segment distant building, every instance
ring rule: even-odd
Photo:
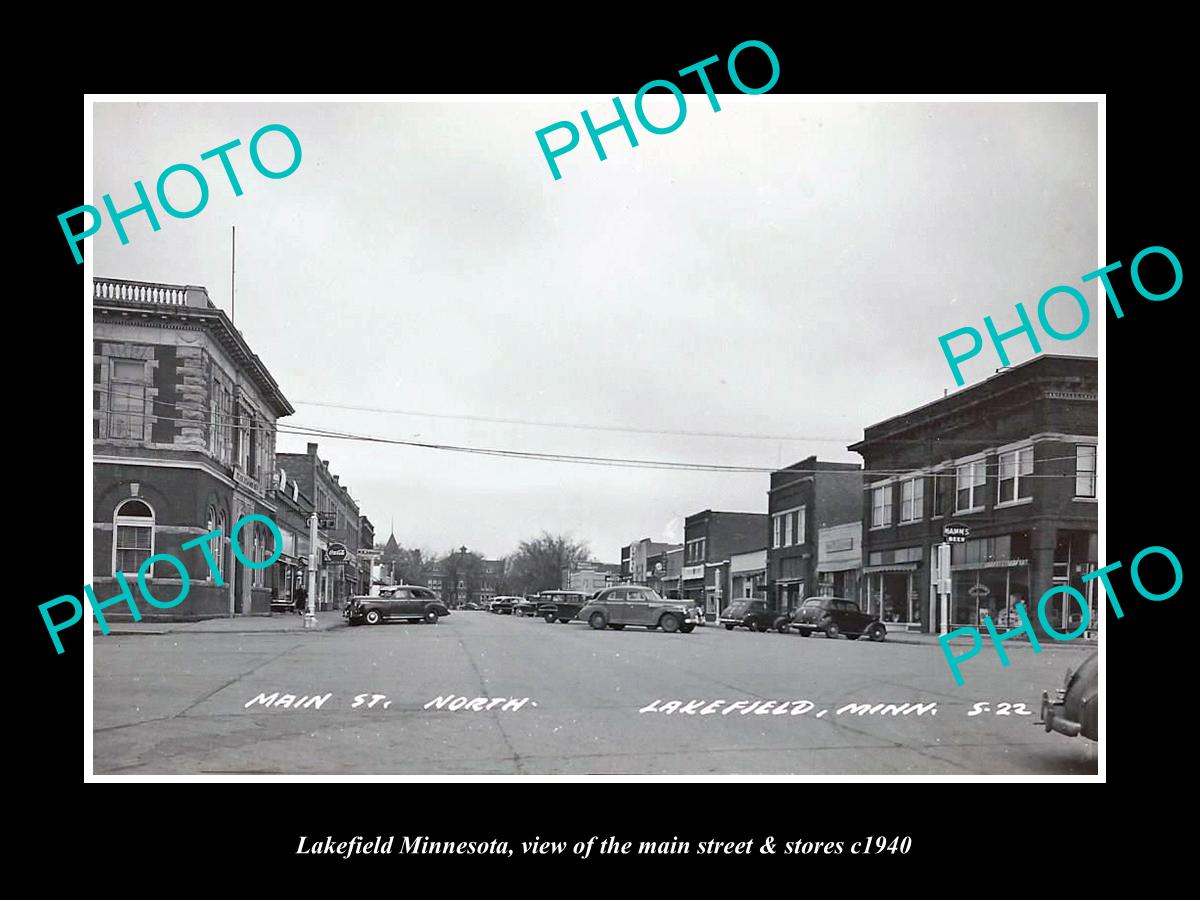
[[[593,561],[581,564],[570,570],[565,570],[561,589],[579,591],[590,594],[605,587],[622,581],[622,572],[623,566],[619,564],[609,564]]]
[[[340,483],[340,476],[330,473],[329,462],[318,457],[318,443],[309,442],[305,453],[276,453],[276,462],[288,479],[296,482],[304,493],[311,498],[317,511],[328,515],[332,524],[325,529],[329,542],[344,544],[348,551],[347,561],[341,563],[323,562],[318,583],[318,609],[342,609],[349,597],[359,593],[358,586],[359,579],[358,552],[360,537],[360,512],[348,489]]]
[[[627,546],[622,548],[621,555],[622,559],[619,573],[621,581],[630,582],[638,584],[648,584],[649,573],[648,560],[672,546],[665,542],[655,542],[648,538],[644,538],[633,542]]]
[[[1021,601],[1033,626],[1042,632],[1036,610],[1039,599],[1053,586],[1071,586],[1086,598],[1096,629],[1096,580],[1081,580],[1098,566],[1097,526],[1098,360],[1043,354],[950,395],[866,428],[863,439],[848,448],[863,455],[867,475],[861,498],[866,603],[870,611],[888,621],[929,632],[979,625],[988,616],[999,629],[1018,626],[1014,606]],[[1046,605],[1047,620],[1061,633],[1073,632],[1083,614],[1076,603],[1058,592]]]
[[[782,613],[789,613],[798,607],[804,598],[816,594],[819,568],[819,529],[828,525],[844,524],[861,520],[862,473],[860,464],[825,462],[812,456],[772,473],[768,495],[770,526],[767,554],[770,604],[772,608]]]
[[[382,553],[375,548],[375,528],[367,516],[360,515],[358,554],[359,568],[358,589],[360,594],[372,594],[370,589],[379,573],[379,564]]]
[[[269,493],[275,468],[276,421],[295,412],[260,358],[202,287],[93,278],[93,569],[91,582],[99,600],[119,595],[114,573],[122,572],[138,598],[137,575],[144,566],[146,586],[164,603],[180,595],[183,579],[172,563],[147,560],[167,553],[186,565],[190,591],[179,605],[163,610],[138,599],[139,610],[146,619],[193,619],[225,615],[269,613],[273,590],[270,567],[254,569],[235,561],[230,532],[243,517],[254,513],[274,520],[278,508]],[[269,559],[277,548],[271,531],[261,522],[249,522],[237,534],[240,555],[257,563]],[[181,545],[219,529],[222,535],[209,541],[218,574],[212,573],[199,546],[184,550]],[[106,619],[129,619],[131,612],[123,603],[104,610]]]
[[[645,584],[653,588],[661,595],[666,597],[669,591],[679,592],[679,577],[681,569],[682,544],[666,545],[662,550],[648,556],[646,564],[646,577]]]
[[[763,547],[769,517],[764,514],[706,510],[686,517],[681,580],[682,597],[703,605],[708,620],[715,620],[728,602],[728,573],[731,555],[754,551]]]
[[[818,529],[818,545],[816,593],[823,596],[835,596],[860,602],[860,572],[862,565],[862,521],[825,526]]]
[[[729,567],[729,587],[728,594],[730,602],[742,599],[765,599],[767,588],[767,551],[765,547],[761,549],[745,553],[731,555]]]

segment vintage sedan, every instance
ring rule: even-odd
[[[514,601],[512,609],[513,614],[519,616],[533,616],[538,614],[538,607],[541,599],[536,595],[527,595],[521,598],[518,598]]]
[[[401,585],[382,589],[379,596],[356,596],[351,598],[343,614],[350,625],[368,624],[375,625],[387,620],[423,621],[435,625],[440,617],[451,615],[450,611],[428,587]]]
[[[594,596],[578,613],[579,619],[588,623],[593,629],[602,630],[606,628],[621,630],[627,625],[638,625],[654,631],[659,628],[668,633],[690,633],[698,623],[695,606],[688,601],[666,600],[648,586],[627,584],[604,589]]]
[[[809,636],[815,631],[821,631],[829,638],[835,638],[842,634],[852,641],[864,635],[873,641],[880,642],[886,638],[886,628],[878,618],[863,612],[855,601],[837,597],[828,596],[807,598],[790,617],[782,617],[774,624],[778,631],[785,632],[794,629],[804,636]]]
[[[743,627],[760,632],[767,632],[780,618],[778,614],[768,609],[766,601],[744,599],[734,601],[720,614],[719,621],[728,630],[732,630],[737,627]]]
[[[1057,690],[1055,697],[1052,701],[1048,692],[1043,692],[1040,721],[1035,724],[1043,724],[1047,733],[1052,730],[1070,737],[1081,735],[1093,741],[1098,741],[1098,651],[1091,654],[1074,670],[1068,669],[1063,687]]]
[[[540,592],[536,613],[548,623],[558,622],[568,623],[574,618],[578,616],[581,609],[589,601],[589,596],[585,592],[561,590],[549,590]]]
[[[513,596],[496,596],[490,603],[488,607],[490,612],[498,614],[512,614],[514,605],[524,598]]]

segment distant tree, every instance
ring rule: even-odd
[[[540,537],[521,542],[517,550],[509,559],[506,576],[507,587],[515,593],[522,594],[562,588],[563,570],[569,570],[588,559],[590,552],[586,542],[577,542],[565,535],[553,535],[544,531]]]

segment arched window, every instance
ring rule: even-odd
[[[113,573],[120,572],[130,575],[136,574],[143,563],[154,554],[154,511],[142,499],[129,499],[117,505],[114,516]],[[153,570],[146,574],[152,578]]]
[[[216,513],[216,523],[215,527],[221,531],[221,536],[216,539],[216,546],[213,551],[217,569],[224,581],[226,573],[226,550],[228,535],[227,523],[228,525],[227,515],[223,509]]]

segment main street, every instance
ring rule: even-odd
[[[964,666],[965,686],[956,687],[940,650],[928,637],[893,635],[884,643],[727,630],[709,625],[686,635],[628,629],[598,632],[580,623],[563,624],[458,610],[435,625],[397,624],[313,631],[247,633],[206,631],[118,634],[94,637],[94,757],[96,774],[659,774],[886,774],[909,775],[1095,774],[1097,745],[1035,728],[1042,690],[1061,686],[1065,670],[1083,660],[1085,649],[1069,644],[1045,647],[1040,655],[1009,640],[1011,667],[1003,669],[990,647]],[[936,710],[900,714],[840,710],[848,704],[936,704]],[[638,712],[671,701],[704,701],[709,712]],[[742,712],[751,701],[791,702],[783,714]]]

